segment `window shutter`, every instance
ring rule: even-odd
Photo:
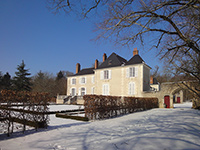
[[[102,70],[100,73],[100,79],[103,80],[104,74],[104,72]]]
[[[109,70],[109,79],[111,79],[111,70]]]
[[[128,92],[129,95],[131,95],[131,83],[129,83]]]
[[[107,95],[110,95],[109,86],[107,83]]]
[[[81,95],[81,88],[79,88],[79,92],[78,95]]]
[[[130,77],[129,74],[129,68],[127,68],[126,71],[126,76],[127,78]]]
[[[104,84],[102,87],[102,95],[110,95],[109,86],[109,84]]]
[[[138,67],[135,67],[135,77],[139,76],[138,75]]]
[[[102,88],[102,95],[105,95],[105,85],[103,85]]]
[[[135,77],[136,76],[135,71],[136,70],[135,67],[132,67],[132,77]]]
[[[92,87],[91,90],[91,94],[94,94],[94,87]]]
[[[132,95],[136,94],[135,93],[135,85],[136,84],[132,83]]]
[[[71,82],[71,86],[73,84],[72,80],[74,79],[72,77]]]
[[[86,76],[85,78],[84,76],[85,80],[85,84],[86,84],[87,80]]]
[[[132,81],[130,84],[129,82],[129,86],[128,93],[130,95],[134,95],[135,93],[135,85]]]
[[[92,76],[91,81],[93,84],[94,82],[94,76]]]

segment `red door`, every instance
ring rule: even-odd
[[[166,108],[170,108],[170,96],[165,96],[164,98],[164,102],[166,106]]]
[[[177,97],[177,103],[180,103],[180,97]]]

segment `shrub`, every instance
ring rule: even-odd
[[[48,112],[48,107],[49,95],[46,93],[35,93],[24,91],[19,91],[3,90],[1,91],[2,99],[3,103],[0,103],[0,109],[1,119],[8,127],[8,135],[13,132],[13,126],[14,126],[13,122],[17,122],[23,124],[24,128],[23,127],[23,132],[25,131],[26,127],[26,125],[34,126],[36,129],[42,127],[47,127],[47,126],[49,119],[47,112]],[[14,109],[13,107],[14,104]]]
[[[68,119],[72,119],[84,121],[88,121],[90,120],[86,117],[77,116],[73,116],[65,114],[60,113],[56,113],[56,117],[64,118]]]
[[[156,98],[148,98],[128,97],[123,97],[111,96],[93,95],[86,95],[83,97],[85,101],[84,105],[85,109],[85,115],[90,119],[101,119],[110,118],[125,114],[132,113],[136,111],[139,111],[146,110],[154,108],[158,108],[158,99]]]

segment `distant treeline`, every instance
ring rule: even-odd
[[[25,64],[23,60],[21,64],[17,66],[17,70],[14,77],[11,77],[11,76],[7,71],[4,75],[0,70],[0,91],[4,89],[8,90],[23,91],[41,92],[45,92],[49,93],[51,97],[55,97],[58,94],[66,94],[67,84],[67,76],[70,75],[74,74],[68,71],[59,71],[55,77],[52,73],[44,72],[40,70],[36,75],[32,76],[28,69],[25,69]]]

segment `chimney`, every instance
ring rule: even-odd
[[[76,74],[79,73],[80,69],[80,64],[78,62],[76,65]]]
[[[138,55],[138,51],[136,47],[135,49],[134,47],[133,56]]]
[[[154,84],[153,80],[153,76],[150,76],[150,84]]]
[[[103,63],[107,58],[107,56],[104,52],[103,57]]]
[[[95,63],[95,69],[99,68],[98,67],[98,60],[96,58]]]

